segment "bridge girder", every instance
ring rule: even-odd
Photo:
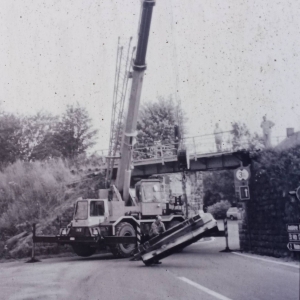
[[[207,154],[203,154],[195,156],[190,156],[190,167],[187,171],[193,172],[200,171],[211,171],[236,169],[242,165],[247,167],[251,162],[249,152],[243,151],[239,151],[237,152],[219,153]],[[179,164],[176,156],[172,157],[166,158],[164,160],[160,159],[143,160],[134,162],[134,168],[132,171],[132,179],[139,178],[147,178],[152,175],[157,174],[177,173],[183,171],[179,168]]]

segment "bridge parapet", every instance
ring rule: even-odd
[[[202,136],[189,137],[182,139],[180,144],[172,143],[174,144],[168,144],[157,142],[150,146],[138,146],[133,149],[133,161],[138,162],[146,160],[161,159],[162,163],[164,163],[165,159],[177,157],[177,150],[179,147],[187,150],[190,157],[196,158],[201,154],[211,154],[226,153],[245,149],[249,149],[249,143],[246,139],[245,141],[240,140],[238,144],[235,144],[233,138],[232,134],[229,130],[228,132],[222,132],[222,138],[221,142],[217,141],[215,134],[201,135]]]
[[[249,142],[249,138],[240,138],[236,140],[231,131],[222,132],[221,139],[214,134],[208,134],[183,138],[179,144],[173,143],[163,143],[158,141],[151,145],[137,145],[133,147],[132,154],[133,164],[136,165],[156,163],[164,164],[166,161],[177,160],[177,149],[182,148],[186,149],[190,158],[196,160],[201,156],[210,156],[215,154],[217,156],[234,152],[241,150],[249,150],[250,148],[263,149],[264,145],[257,140]],[[101,156],[101,162],[102,168],[106,168],[107,162],[107,158],[109,155],[108,150],[100,150],[99,153]],[[282,139],[282,137],[272,137],[272,145],[278,144]],[[114,166],[116,168],[118,164],[118,159],[115,159]],[[120,156],[120,153],[116,152],[116,156]]]

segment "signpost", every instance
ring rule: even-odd
[[[299,201],[300,199],[300,185],[296,190],[296,196],[298,199]]]
[[[248,181],[250,177],[250,168],[248,167],[240,167],[234,171],[234,177],[236,192],[238,194],[241,201],[248,200],[250,200],[250,194],[249,185]]]
[[[300,241],[299,243],[295,243],[289,242],[287,245],[287,246],[290,251],[300,251]]]
[[[300,186],[294,191],[290,191],[289,194],[291,195],[295,195],[300,202]]]
[[[249,186],[240,186],[240,199],[243,200],[250,200],[250,195]]]
[[[241,167],[235,170],[235,177],[240,181],[244,181],[242,180],[247,181],[250,177],[250,173],[249,168]]]
[[[287,248],[291,251],[300,251],[300,224],[293,223],[295,224],[287,224],[287,231],[289,235],[289,243],[287,244]]]

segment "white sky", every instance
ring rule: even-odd
[[[287,126],[300,130],[300,17],[300,0],[272,1],[268,0],[157,0],[153,15],[147,58],[147,68],[142,95],[142,102],[156,99],[157,95],[172,95],[181,99],[182,105],[188,116],[189,136],[213,132],[214,123],[218,120],[222,130],[229,130],[231,121],[244,121],[252,131],[260,132],[260,124],[263,113],[276,124],[272,135],[284,135]],[[0,99],[2,110],[31,114],[41,110],[59,114],[65,109],[65,105],[78,101],[87,108],[93,120],[94,126],[100,130],[98,149],[108,148],[108,142],[118,35],[125,41],[132,35],[136,44],[140,7],[140,0],[0,0]]]

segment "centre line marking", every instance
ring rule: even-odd
[[[217,298],[217,299],[224,300],[231,300],[231,299],[218,293],[203,286],[188,279],[184,277],[179,277],[177,278],[189,284],[206,293]]]
[[[259,260],[272,263],[276,264],[283,265],[296,268],[299,268],[299,265],[296,265],[288,263],[280,262],[266,259],[252,256],[240,253],[234,252],[230,252],[233,254],[246,257],[253,259]]]

